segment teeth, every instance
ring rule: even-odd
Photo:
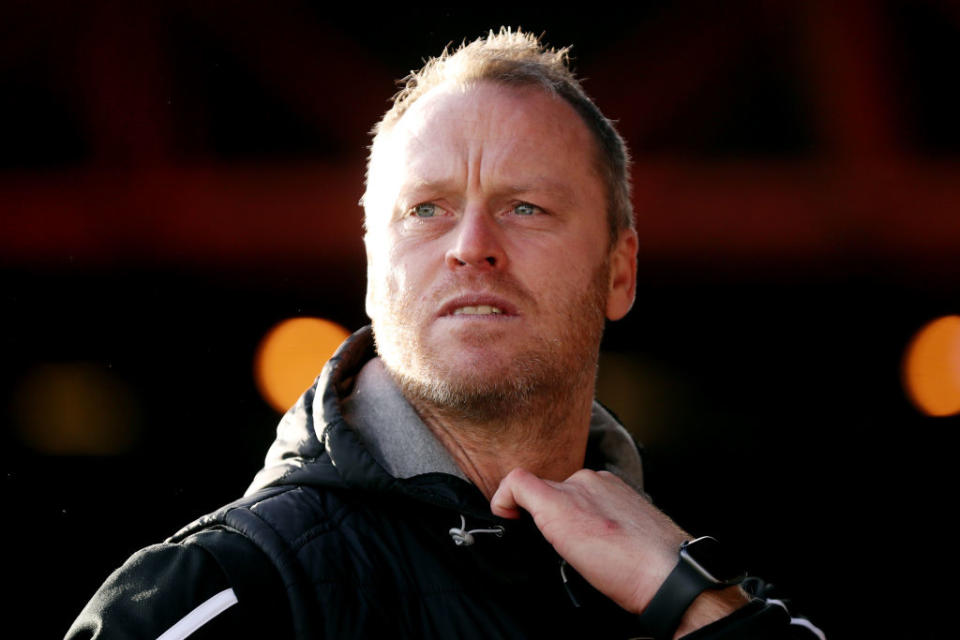
[[[492,315],[501,314],[504,312],[499,308],[487,305],[480,305],[476,306],[467,306],[456,309],[453,313],[453,315]]]

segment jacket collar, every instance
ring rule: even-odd
[[[376,356],[370,326],[361,329],[345,341],[326,365],[318,378],[281,420],[276,439],[268,451],[264,467],[255,477],[246,494],[269,486],[296,484],[397,493],[490,519],[489,505],[479,490],[464,479],[445,450],[437,443],[395,386],[384,391],[383,385],[392,385],[389,375],[379,376],[376,365],[368,365]],[[642,466],[637,448],[631,437],[609,412],[598,403],[593,404],[586,467],[611,471],[642,493]],[[368,403],[362,395],[378,389],[388,395]],[[406,448],[395,446],[397,432],[407,435]],[[376,420],[386,412],[393,413],[392,421]]]

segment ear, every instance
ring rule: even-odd
[[[632,306],[635,298],[636,288],[638,239],[635,230],[627,229],[621,231],[610,257],[610,276],[606,310],[606,317],[610,320],[618,320],[625,316]]]

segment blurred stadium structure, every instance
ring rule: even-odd
[[[913,334],[928,321],[960,310],[960,95],[955,89],[960,50],[960,5],[939,1],[651,2],[626,12],[453,10],[338,8],[297,0],[272,2],[176,1],[78,3],[63,1],[5,3],[0,10],[0,263],[4,357],[0,371],[5,502],[21,524],[4,533],[22,592],[55,590],[56,611],[35,635],[61,634],[100,581],[131,552],[241,493],[265,452],[277,415],[256,391],[253,368],[256,345],[278,320],[305,315],[327,318],[353,330],[363,324],[364,265],[359,207],[368,134],[400,77],[446,45],[502,25],[522,26],[572,50],[588,91],[619,125],[635,156],[634,182],[641,246],[641,282],[637,306],[628,319],[609,327],[598,391],[646,445],[650,492],[684,527],[739,542],[756,563],[750,569],[770,578],[833,637],[932,637],[945,631],[949,569],[918,559],[947,528],[958,417],[925,417],[912,406],[901,384],[901,360]]]

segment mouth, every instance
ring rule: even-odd
[[[517,308],[504,299],[498,297],[486,295],[468,295],[455,298],[448,301],[441,306],[438,316],[443,317],[505,318],[518,315]]]
[[[472,315],[476,316],[481,315],[500,315],[504,313],[503,310],[498,307],[487,305],[480,305],[476,306],[466,306],[455,309],[451,315],[455,316],[464,315]]]

